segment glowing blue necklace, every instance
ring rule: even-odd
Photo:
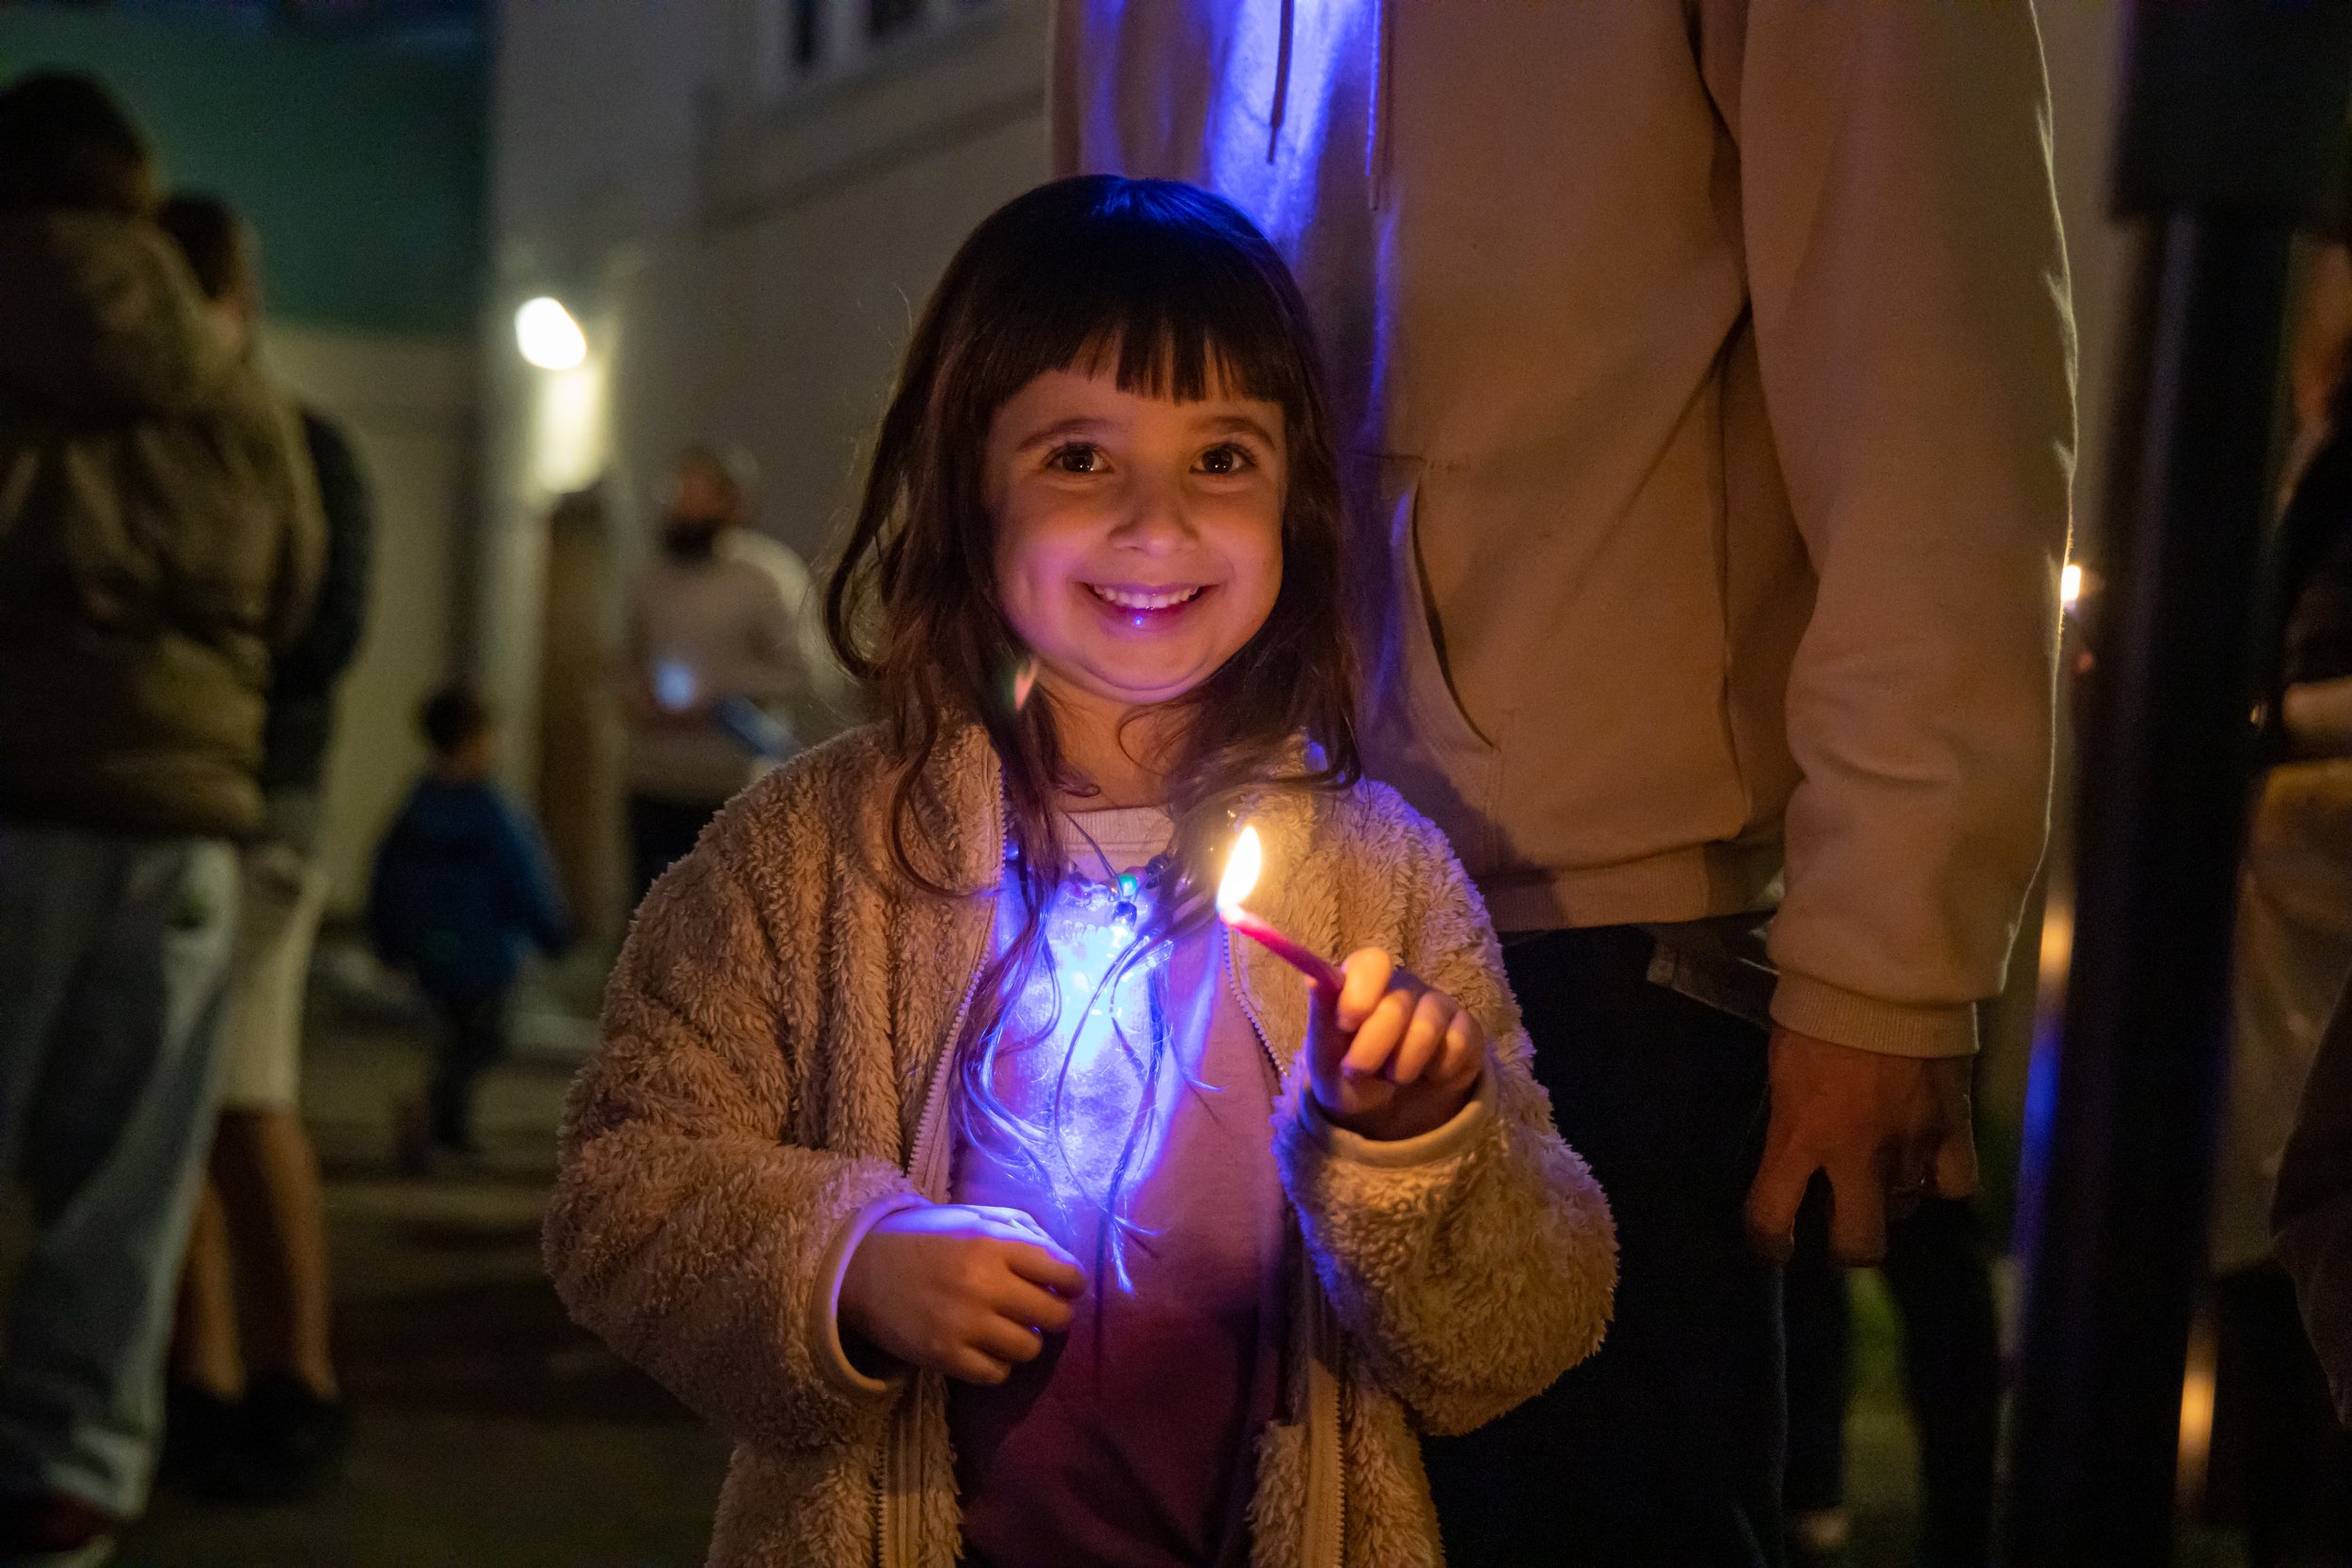
[[[1031,1084],[1049,1085],[1032,1149],[1065,1223],[1060,1233],[1072,1234],[1088,1214],[1101,1215],[1104,1258],[1123,1288],[1131,1284],[1123,1255],[1126,1237],[1142,1234],[1121,1212],[1135,1185],[1153,1164],[1165,1132],[1161,1085],[1171,1066],[1168,992],[1171,942],[1150,939],[1169,887],[1171,861],[1165,855],[1106,882],[1073,872],[1065,874],[1045,910],[1041,933],[1045,960],[1011,1007],[1003,1039],[1022,1053],[1041,1053]]]

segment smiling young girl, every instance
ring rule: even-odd
[[[1386,788],[1357,780],[1348,646],[1340,628],[1340,491],[1305,309],[1281,261],[1238,212],[1188,186],[1091,176],[1034,190],[987,220],[954,259],[917,327],[830,604],[835,641],[883,716],[741,795],[644,904],[610,990],[601,1051],[573,1090],[547,1237],[548,1264],[571,1310],[736,1440],[712,1561],[890,1568],[1317,1564],[1406,1568],[1442,1558],[1414,1433],[1467,1430],[1539,1390],[1598,1342],[1614,1282],[1613,1236],[1602,1195],[1553,1130],[1485,912],[1441,837]],[[1327,995],[1216,922],[1210,900],[1224,851],[1246,820],[1267,848],[1255,911],[1345,964],[1343,992]]]

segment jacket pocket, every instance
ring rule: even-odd
[[[1457,696],[1442,656],[1438,623],[1422,558],[1422,467],[1420,459],[1389,457],[1381,459],[1377,525],[1385,528],[1390,572],[1382,624],[1373,644],[1373,670],[1365,717],[1367,760],[1375,775],[1394,785],[1443,829],[1474,875],[1495,864],[1500,836],[1493,820],[1501,765],[1501,749],[1470,720]]]

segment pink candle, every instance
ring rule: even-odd
[[[1257,942],[1302,974],[1313,985],[1336,997],[1343,986],[1344,975],[1336,966],[1242,907],[1243,900],[1255,886],[1262,866],[1263,853],[1254,827],[1244,827],[1231,854],[1216,901],[1219,915],[1230,928]]]
[[[1343,988],[1344,976],[1337,967],[1258,917],[1242,910],[1220,911],[1221,917],[1231,928],[1260,943],[1305,975],[1311,983],[1336,995]]]

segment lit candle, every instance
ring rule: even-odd
[[[1343,987],[1344,976],[1337,967],[1241,907],[1258,880],[1263,865],[1263,851],[1254,826],[1244,826],[1232,849],[1216,899],[1217,913],[1228,927],[1260,943],[1304,974],[1310,983],[1336,996]]]

